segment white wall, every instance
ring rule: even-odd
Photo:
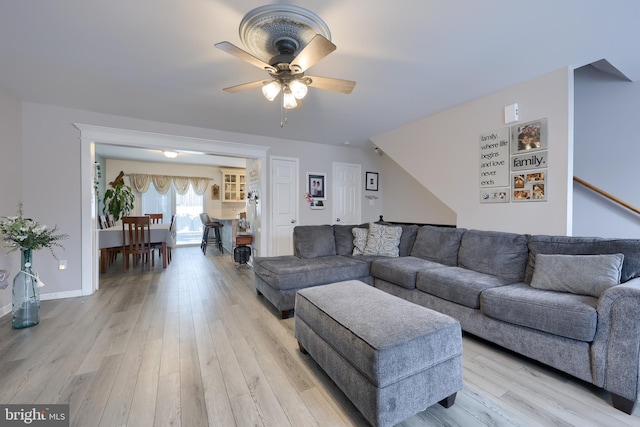
[[[16,215],[18,203],[22,200],[22,121],[21,102],[0,90],[0,216],[9,216]],[[8,254],[4,246],[4,242],[0,242],[0,268],[9,272],[8,280],[9,284],[7,288],[0,291],[0,316],[8,313],[11,309],[11,284],[20,267],[20,256],[18,251]],[[34,257],[34,263],[38,260]]]
[[[571,234],[572,202],[571,182],[572,177],[573,103],[573,72],[569,69],[562,69],[425,118],[385,134],[375,137],[371,140],[430,191],[457,215],[457,225],[461,227],[526,233]],[[540,202],[497,204],[479,204],[479,138],[480,134],[505,127],[503,115],[504,107],[518,102],[520,110],[520,123],[543,118],[548,118],[549,160],[547,187],[548,201]]]
[[[384,219],[390,221],[417,223],[440,224],[455,225],[457,221],[455,212],[448,207],[387,155],[383,154],[382,159],[382,173],[380,177],[380,196],[384,195]],[[367,194],[376,195],[375,191]],[[405,200],[411,200],[408,205]]]
[[[639,175],[636,163],[640,156],[640,143],[638,139],[638,111],[640,111],[640,82],[625,81],[588,66],[575,70],[575,148],[574,161],[575,175],[635,207],[640,209],[640,193],[638,189]],[[640,238],[640,216],[630,211],[618,206],[578,184],[575,184],[574,211],[574,234],[607,237]]]

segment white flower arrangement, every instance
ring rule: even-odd
[[[49,249],[54,257],[56,257],[53,251],[53,246],[62,247],[59,241],[69,238],[67,234],[55,234],[58,230],[57,226],[49,229],[46,225],[42,225],[32,219],[24,217],[22,203],[18,203],[18,216],[0,217],[0,234],[4,235],[4,239],[11,252],[20,249],[26,249],[37,250],[45,248]]]

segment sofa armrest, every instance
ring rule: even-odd
[[[597,307],[598,315],[598,325],[596,335],[592,347],[594,382],[619,397],[634,402],[638,400],[640,387],[640,278],[636,278],[608,289],[599,299]]]

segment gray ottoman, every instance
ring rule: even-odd
[[[352,280],[297,291],[295,302],[295,335],[303,353],[309,353],[373,426],[388,426],[396,424],[438,402],[448,408],[454,403],[456,393],[463,388],[461,327],[458,321],[450,317],[398,298],[361,282]]]

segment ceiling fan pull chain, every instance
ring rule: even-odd
[[[280,127],[282,128],[286,125],[288,120],[287,113],[287,109],[284,108],[283,103],[280,104],[281,108],[281,118]],[[284,97],[284,92],[282,96]]]

